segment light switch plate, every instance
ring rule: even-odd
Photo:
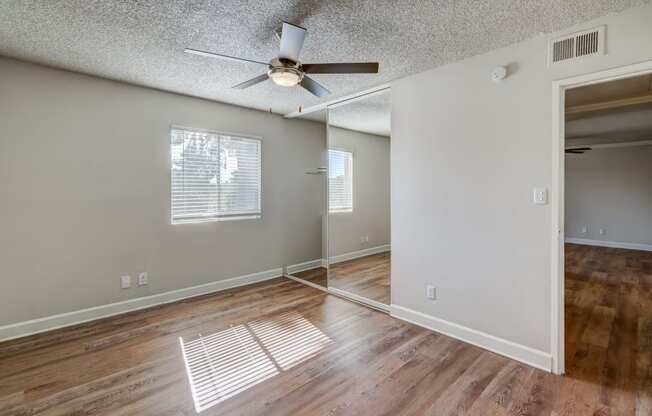
[[[533,191],[533,203],[539,205],[546,205],[548,202],[548,192],[547,188],[534,188]]]

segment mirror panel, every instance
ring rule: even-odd
[[[311,223],[306,226],[305,231],[307,239],[312,247],[316,244],[316,250],[311,248],[312,255],[307,258],[302,257],[297,263],[285,266],[285,275],[304,283],[322,289],[328,289],[327,256],[327,223],[328,219],[327,200],[327,168],[328,158],[326,133],[324,135],[324,140],[315,150],[314,154],[308,155],[302,168],[297,174],[304,177],[303,185],[300,191],[302,202],[306,204],[314,215]],[[327,125],[327,110],[310,114],[305,118],[324,123],[325,129]]]
[[[329,107],[328,115],[328,286],[334,292],[385,309],[390,303],[391,238],[390,233],[390,118],[391,110],[389,89]]]

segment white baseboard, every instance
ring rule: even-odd
[[[479,331],[425,314],[414,310],[393,304],[390,307],[390,314],[394,317],[437,332],[441,333],[468,343],[521,362],[534,367],[547,371],[551,371],[552,367],[552,359],[551,354],[519,344]]]
[[[283,276],[282,267],[270,270],[218,281],[191,287],[123,301],[55,315],[8,325],[0,326],[0,342],[82,323],[121,314],[128,312],[177,301],[184,299],[220,291],[272,279]]]
[[[323,259],[318,259],[309,261],[292,265],[286,266],[285,274],[291,274],[300,272],[320,267],[323,267]]]
[[[391,251],[391,245],[387,244],[388,245],[383,245],[369,248],[357,251],[346,253],[340,255],[332,256],[328,259],[330,264],[334,264],[358,258],[380,253]]]
[[[629,249],[633,250],[652,251],[652,245],[639,243],[634,243],[620,242],[597,240],[578,238],[567,237],[565,240],[566,243],[595,246],[617,248]]]
[[[391,251],[391,245],[383,245],[381,246],[373,247],[353,252],[346,253],[339,255],[330,257],[331,260],[323,258],[287,266],[285,269],[285,274],[291,274],[319,267],[323,267],[328,268],[329,264],[333,264],[371,255]]]

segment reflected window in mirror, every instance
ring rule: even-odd
[[[329,195],[329,213],[346,212],[353,212],[353,153],[343,150],[329,149],[328,153],[329,163],[329,173],[328,177]]]

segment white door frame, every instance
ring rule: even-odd
[[[565,91],[571,88],[652,73],[652,61],[644,62],[554,81],[552,86],[553,126],[552,134],[553,156],[551,195],[552,222],[551,313],[551,333],[552,371],[556,374],[563,374],[565,370],[564,353],[565,328],[564,309],[564,219],[565,151]]]

